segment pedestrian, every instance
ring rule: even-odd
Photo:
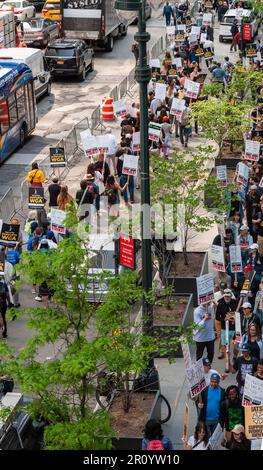
[[[263,326],[263,281],[261,278],[261,281],[259,285],[259,289],[256,295],[253,312],[254,316],[255,315],[259,318],[260,326],[261,330]]]
[[[37,218],[37,214],[35,210],[30,210],[28,214],[28,217],[25,224],[24,231],[29,236],[27,237],[31,237],[38,225]]]
[[[172,15],[173,17],[173,10],[169,3],[169,1],[167,1],[163,9],[163,17],[165,17],[166,25],[166,26],[170,26],[171,20]]]
[[[227,12],[228,8],[228,4],[225,0],[218,8],[218,22],[221,23],[226,12]]]
[[[249,345],[245,343],[243,343],[240,348],[241,354],[241,356],[234,360],[233,365],[233,367],[237,373],[236,379],[238,386],[240,396],[243,395],[243,392],[246,374],[253,375],[255,374],[257,366],[257,359],[253,358],[251,354]]]
[[[222,346],[221,339],[221,321],[219,320],[215,317],[215,324],[216,336],[218,347],[218,359],[223,359],[225,350]],[[213,303],[215,308],[217,308],[218,303],[220,299],[224,298],[224,291],[227,287],[227,283],[225,282],[220,282],[219,286],[219,290],[214,293],[214,298]],[[236,299],[233,293],[232,294],[232,299]]]
[[[64,211],[66,210],[67,205],[73,201],[73,197],[71,195],[68,191],[68,187],[65,185],[60,187],[62,188],[61,189],[60,194],[59,194],[57,199],[58,209]]]
[[[242,343],[247,344],[249,347],[252,358],[254,358],[258,361],[263,358],[263,346],[262,337],[259,326],[258,325],[254,323],[250,323],[248,327],[248,330],[246,334],[242,336]]]
[[[254,375],[254,376],[260,380],[263,380],[263,359],[259,360],[259,361],[257,365],[257,369]]]
[[[27,245],[27,249],[28,251],[32,251],[37,250],[39,243],[43,238],[43,230],[41,227],[37,227],[34,232],[32,236],[29,239]]]
[[[129,200],[129,199],[130,196],[130,203],[132,204],[135,202],[134,197],[134,176],[132,175],[127,175],[122,173],[120,177],[120,183],[119,181],[120,187],[123,187],[127,184],[126,188],[121,192],[121,196],[123,197],[126,204],[128,204]],[[128,191],[129,193],[129,197],[128,196]]]
[[[246,438],[245,433],[244,426],[240,425],[236,425],[232,431],[231,434],[231,438],[226,444],[226,448],[229,450],[239,450],[246,451],[251,450],[251,441]]]
[[[242,405],[242,401],[240,397],[238,387],[235,385],[230,385],[226,390],[226,399],[222,402],[221,406],[220,417],[220,424],[223,430],[225,428],[225,435],[224,444],[231,439],[231,432],[236,425],[244,425],[244,421],[245,417],[244,414],[244,408]]]
[[[49,221],[45,208],[45,206],[44,206],[36,210],[37,214],[37,217],[38,227],[40,227],[43,229],[43,233],[46,233],[49,223]],[[45,200],[44,198],[44,205],[47,201],[46,198]]]
[[[221,405],[225,398],[225,390],[219,385],[220,381],[220,376],[217,374],[212,374],[210,380],[210,385],[204,389],[201,393],[201,399],[198,405],[200,412],[199,420],[205,422],[209,429],[212,436],[215,429],[220,421],[221,417]]]
[[[134,43],[131,48],[131,50],[134,56],[135,60],[135,65],[137,65],[139,58],[139,51],[138,44],[136,43]]]
[[[216,311],[216,319],[221,322],[221,343],[225,353],[226,339],[226,320],[229,319],[229,347],[234,337],[235,331],[235,325],[233,317],[230,318],[231,313],[235,312],[236,307],[237,303],[236,300],[232,299],[232,291],[229,289],[225,289],[223,298],[219,300],[218,305]],[[227,369],[225,373],[229,372]]]
[[[260,321],[256,314],[254,314],[252,310],[252,306],[250,302],[244,302],[242,306],[241,321],[241,334],[243,335],[247,334],[250,324],[256,324],[260,329]]]
[[[48,243],[49,248],[52,249],[57,249],[58,245],[57,246],[57,241],[55,237],[54,232],[52,230],[48,230],[46,233],[46,239]]]
[[[212,74],[212,82],[219,83],[220,83],[224,84],[226,80],[226,73],[223,68],[222,69],[221,63],[217,63],[217,64],[216,68],[213,69]]]
[[[105,160],[105,155],[102,153],[98,155],[98,160],[95,162],[94,167],[95,171],[99,171],[101,174],[102,175],[104,184],[106,184],[107,179],[110,174],[110,171],[108,163]]]
[[[239,243],[238,242],[238,237],[241,225],[242,225],[242,221],[240,212],[236,211],[232,217],[230,219],[227,224],[228,228],[232,230],[235,244]]]
[[[142,450],[155,450],[153,451],[162,450],[173,450],[173,445],[169,437],[164,435],[161,425],[159,421],[155,419],[150,419],[146,424],[144,431],[144,437],[142,441]]]
[[[16,275],[16,273],[14,267],[7,259],[6,253],[5,255],[4,253],[5,260],[4,275],[4,279],[8,287],[9,297],[10,301],[14,307],[19,308],[20,306],[19,299],[19,295],[15,285]],[[0,247],[3,249],[2,252],[5,250],[4,247]]]
[[[243,224],[240,228],[240,233],[237,240],[237,244],[240,245],[241,250],[241,254],[243,267],[247,265],[249,256],[249,248],[253,243],[253,239],[249,232],[249,229],[247,225]]]
[[[188,143],[189,137],[192,132],[191,122],[190,120],[191,114],[191,110],[188,105],[189,104],[185,103],[185,108],[183,111],[179,120],[179,131],[180,141],[183,147],[188,147]]]
[[[169,117],[168,116],[164,116],[162,119],[162,125],[161,129],[162,135],[162,147],[163,155],[167,158],[168,158],[169,152],[169,150],[172,146],[171,138],[172,132],[172,126],[170,123]]]
[[[7,330],[6,313],[8,305],[11,306],[10,304],[10,300],[8,288],[7,284],[2,277],[1,279],[0,277],[0,305],[1,327],[3,332],[2,334],[3,338],[7,338]]]
[[[44,304],[47,309],[51,298],[54,293],[54,290],[50,288],[49,283],[50,285],[50,278],[48,283],[47,279],[44,281],[39,285],[38,294],[35,298],[35,301],[42,302],[42,300]],[[46,253],[48,255],[50,254],[52,249],[50,248],[49,243],[47,239],[42,239],[39,244],[38,249],[38,251],[42,253]]]
[[[207,356],[211,364],[213,362],[214,352],[214,347],[215,335],[213,326],[212,311],[211,305],[204,305],[200,304],[194,311],[194,323],[198,325],[198,329],[195,330],[193,338],[196,343],[196,360],[198,361],[203,355],[205,347],[207,351]]]
[[[55,175],[52,179],[52,183],[48,186],[49,198],[49,207],[52,208],[52,207],[57,208],[58,206],[57,199],[59,195],[61,190],[61,185],[57,182],[59,181],[57,177]]]
[[[45,180],[45,178],[44,173],[40,170],[37,162],[33,162],[32,164],[32,168],[29,172],[26,179],[27,181],[31,186],[32,187],[42,187]]]
[[[184,444],[184,450],[207,450],[209,439],[210,434],[208,426],[203,422],[199,421],[196,426],[195,429],[194,435],[190,436],[188,440],[188,442],[185,436],[184,435],[182,439]]]
[[[232,25],[230,30],[232,37],[232,42],[230,48],[231,53],[234,47],[234,49],[235,53],[237,49],[237,43],[235,38],[237,33],[239,32],[238,23],[239,22],[235,19]]]
[[[221,374],[216,370],[211,368],[211,364],[208,358],[204,358],[202,359],[204,370],[204,374],[207,387],[210,383],[210,379],[212,374],[217,374],[220,376],[221,380],[224,380],[226,378],[226,374]]]
[[[105,187],[104,195],[107,196],[108,200],[108,205],[109,215],[114,216],[118,216],[119,212],[120,199],[119,192],[120,191],[122,192],[127,188],[128,184],[128,180],[122,188],[116,181],[114,177],[115,176],[110,175],[109,177],[108,175],[107,181]]]

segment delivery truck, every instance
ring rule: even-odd
[[[89,43],[93,48],[97,47],[105,49],[108,53],[112,51],[114,44],[114,38],[127,35],[128,21],[124,17],[119,15],[115,9],[115,0],[62,0],[62,29],[66,39],[82,39]],[[136,14],[133,11],[135,19]]]
[[[16,45],[16,41],[15,24],[14,15],[13,11],[0,11],[0,48],[9,47],[15,47]]]

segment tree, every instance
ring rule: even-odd
[[[210,97],[209,100],[198,101],[191,105],[193,118],[198,120],[199,125],[202,127],[202,132],[205,137],[215,141],[218,145],[219,149],[219,157],[222,158],[222,151],[224,142],[229,141],[243,140],[243,134],[249,127],[250,120],[247,116],[249,111],[247,105],[240,103],[236,103],[234,107],[227,97],[219,96],[221,97]]]
[[[224,188],[220,187],[216,178],[209,173],[209,162],[213,157],[210,156],[213,149],[210,147],[200,147],[194,152],[185,152],[175,153],[170,160],[162,160],[157,157],[151,157],[152,172],[151,189],[151,197],[153,202],[158,201],[163,204],[173,203],[174,212],[177,212],[177,233],[181,238],[182,248],[185,264],[188,265],[188,242],[194,235],[190,232],[204,232],[224,215],[229,208],[230,203],[229,194],[231,188],[231,184]],[[204,206],[203,195],[205,191],[211,200],[211,205],[212,209]]]
[[[253,103],[253,99],[256,92],[262,81],[262,73],[251,68],[245,70],[242,65],[242,67],[236,67],[232,74],[231,81],[229,85],[226,90],[226,92],[230,99],[234,98],[238,100],[240,99],[249,103],[247,104]]]

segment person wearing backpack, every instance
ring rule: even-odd
[[[169,437],[163,435],[163,431],[161,425],[159,421],[155,419],[150,419],[146,424],[144,431],[144,437],[142,441],[142,450],[152,451],[169,450],[173,450],[173,445]]]
[[[45,180],[45,177],[43,172],[39,169],[38,164],[37,162],[33,162],[32,165],[32,169],[28,174],[26,179],[27,181],[31,186],[32,187],[42,187]]]
[[[186,436],[183,436],[182,438],[184,445],[184,450],[207,450],[208,443],[210,434],[208,426],[203,422],[199,421],[196,426],[195,429],[194,435],[190,436],[188,440],[188,442]]]
[[[129,183],[128,179],[127,181],[123,187],[121,187],[119,183],[117,183],[114,177],[115,176],[110,175],[107,179],[104,194],[108,199],[109,214],[112,216],[118,216],[120,200],[119,191],[123,193],[127,187]]]
[[[36,211],[35,210],[31,210],[28,214],[28,217],[25,224],[24,231],[29,236],[27,237],[31,237],[35,230],[38,226],[38,222],[36,221],[37,217]]]

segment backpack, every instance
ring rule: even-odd
[[[94,201],[95,195],[95,190],[93,184],[94,183],[88,183],[86,189],[86,191],[92,194],[93,199]]]
[[[114,189],[106,189],[104,193],[108,198],[108,203],[111,205],[115,204],[117,198],[116,193]]]
[[[157,439],[156,439],[149,441],[149,443],[147,444],[147,448],[146,450],[156,451],[165,450],[161,440]]]

